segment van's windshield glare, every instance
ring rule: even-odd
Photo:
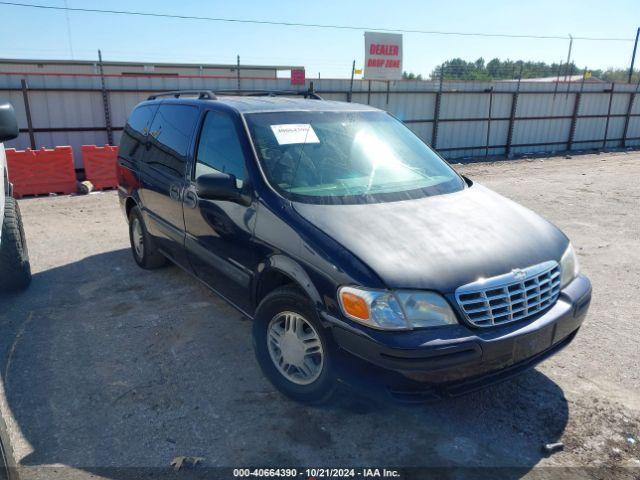
[[[270,183],[283,195],[293,200],[316,203],[354,203],[390,201],[454,192],[464,188],[464,182],[449,165],[400,122],[384,112],[341,112],[300,111],[296,112],[275,112],[247,114],[246,118],[259,158]]]

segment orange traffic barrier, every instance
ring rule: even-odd
[[[6,149],[9,178],[14,187],[14,197],[20,198],[26,195],[33,195],[53,193],[71,194],[76,192],[76,177],[74,167],[72,146],[63,146],[52,149],[24,150]]]
[[[106,145],[103,147],[98,147],[94,145],[82,145],[81,149],[86,178],[91,182],[96,189],[113,188],[117,187],[118,183],[117,172],[117,163],[118,147]]]

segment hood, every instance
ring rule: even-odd
[[[457,287],[484,277],[491,277],[550,260],[559,261],[569,241],[560,230],[530,210],[482,186],[475,185],[455,193],[397,202],[349,205],[321,205],[294,202],[293,207],[300,215],[341,244],[371,268],[389,288],[430,289],[446,294],[452,293]]]

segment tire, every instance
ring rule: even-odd
[[[258,307],[253,325],[253,339],[256,358],[264,374],[278,390],[287,396],[301,403],[316,404],[328,403],[332,400],[337,388],[337,381],[334,364],[334,350],[326,331],[319,321],[317,313],[310,300],[297,289],[290,287],[282,287],[271,292],[263,299]],[[303,348],[317,353],[304,353],[302,360],[303,367],[314,373],[309,375],[301,369],[293,365],[300,362],[287,363],[283,360],[279,368],[276,360],[278,348],[269,333],[272,326],[276,329],[287,323],[286,317],[290,318],[288,326],[293,325],[293,319],[297,319],[299,335],[306,338],[303,342]],[[281,370],[283,364],[289,365],[289,373],[285,374]],[[294,346],[294,355],[289,357],[299,360],[298,353]],[[294,338],[294,344],[299,345],[300,338]],[[285,375],[298,377],[293,381]],[[293,333],[286,329],[284,335]],[[320,345],[317,350],[315,346],[317,341]],[[292,348],[286,350],[291,352]]]
[[[156,269],[164,266],[168,263],[167,259],[158,249],[152,237],[148,232],[144,223],[140,209],[136,206],[131,211],[129,215],[129,235],[132,253],[135,261],[141,268],[148,269]]]
[[[6,197],[4,217],[2,225],[2,235],[0,239],[0,290],[7,291],[13,291],[23,289],[27,287],[31,281],[31,272],[27,246],[20,211],[17,201],[11,197]]]

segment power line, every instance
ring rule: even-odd
[[[339,25],[329,24],[317,24],[262,20],[196,16],[133,11],[112,10],[57,6],[1,1],[0,4],[19,7],[86,13],[123,15],[190,20],[235,23],[283,26],[292,27],[322,28],[348,30],[389,32],[398,33],[408,33],[432,35],[465,36],[488,37],[515,38],[544,39],[567,40],[568,36],[551,35],[513,34],[499,33],[432,31],[428,30],[379,28],[367,26]],[[635,41],[631,38],[620,38],[573,36],[577,40],[600,41]]]
[[[66,18],[67,32],[70,53],[72,60],[74,57],[73,45],[72,38],[71,29],[69,15],[69,10],[66,10],[65,14]],[[68,7],[67,0],[64,0],[64,3],[65,7]]]

